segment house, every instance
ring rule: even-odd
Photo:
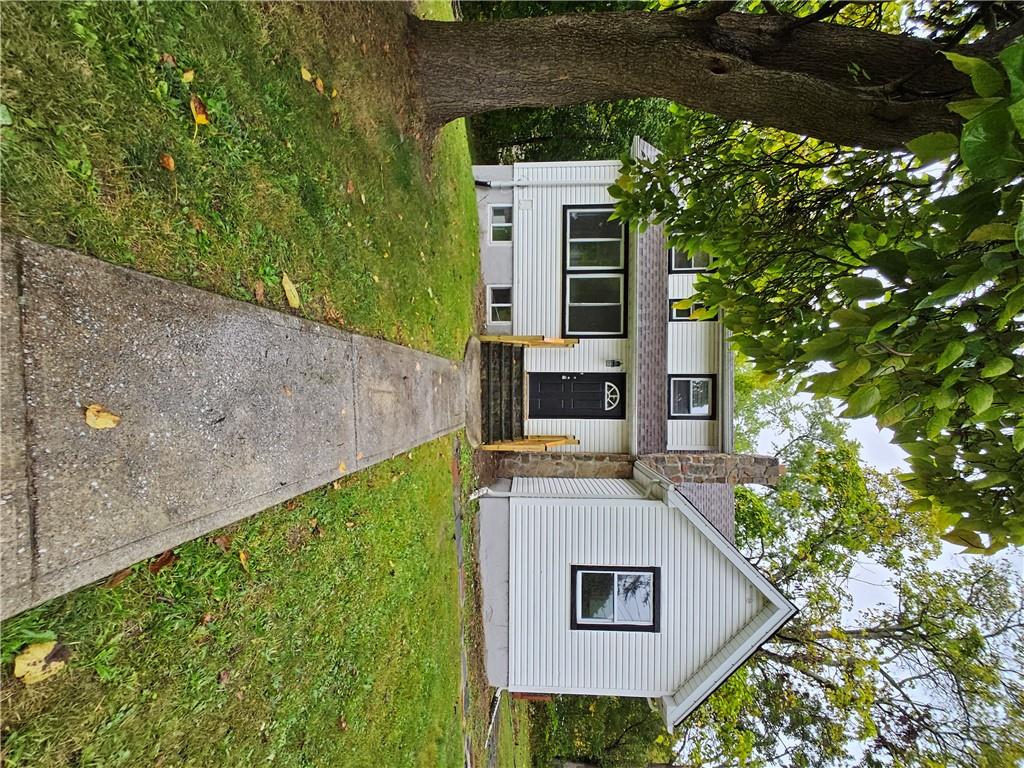
[[[482,272],[487,294],[485,333],[481,350],[482,448],[499,452],[498,479],[480,500],[479,543],[486,667],[491,685],[514,693],[646,696],[659,708],[670,731],[794,614],[797,609],[732,545],[735,482],[774,483],[782,471],[773,458],[733,454],[733,375],[727,333],[718,319],[700,320],[672,305],[693,294],[694,279],[709,266],[707,255],[670,249],[660,226],[639,231],[610,218],[615,203],[606,189],[620,176],[619,161],[476,165]],[[632,146],[633,157],[650,157],[656,150],[638,138]]]
[[[474,166],[480,222],[481,267],[486,289],[486,318],[483,354],[483,443],[491,448],[646,454],[668,451],[732,451],[732,359],[721,322],[691,319],[689,310],[672,309],[673,302],[692,295],[695,277],[708,266],[708,255],[668,249],[662,229],[654,225],[641,233],[609,218],[615,204],[607,189],[621,173],[619,161],[525,163],[501,166]],[[633,143],[633,156],[650,156],[655,149],[638,138]]]
[[[670,732],[793,615],[797,609],[709,521],[681,490],[638,461],[632,479],[518,478],[496,482],[480,500],[479,547],[486,672],[491,685],[515,693],[554,693],[647,697],[660,709]]]

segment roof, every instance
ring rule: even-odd
[[[685,719],[790,619],[797,611],[797,607],[754,566],[746,559],[722,530],[711,522],[683,492],[687,490],[712,513],[715,504],[720,504],[725,497],[720,489],[677,488],[664,478],[638,462],[635,467],[638,474],[658,484],[665,493],[665,502],[686,517],[750,582],[765,597],[765,607],[737,634],[709,659],[672,694],[661,698],[658,703],[670,732]],[[695,486],[701,484],[690,483],[685,486]],[[711,486],[717,486],[722,484],[705,484]]]

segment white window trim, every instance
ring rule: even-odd
[[[681,375],[669,374],[669,418],[674,419],[711,420],[717,419],[717,381],[715,376],[710,374],[691,374]],[[709,385],[708,414],[681,413],[674,410],[674,388],[678,382],[686,382],[691,386],[690,395],[692,404],[692,385],[693,381],[707,381]]]
[[[487,322],[491,325],[511,325],[513,321],[499,321],[493,319],[492,307],[509,307],[511,315],[512,311],[511,295],[510,298],[510,303],[506,304],[502,303],[494,303],[492,299],[493,295],[492,293],[494,289],[506,289],[512,290],[512,285],[494,284],[489,284],[487,287]]]
[[[669,247],[669,269],[670,273],[679,274],[696,273],[708,271],[710,269],[711,257],[708,258],[709,265],[701,267],[677,267],[675,263],[675,256],[681,250],[674,247]],[[692,257],[691,262],[692,265]]]
[[[492,203],[488,204],[488,244],[499,246],[511,246],[513,241],[514,234],[513,225],[515,217],[514,210],[514,206],[512,202],[506,203]],[[504,208],[509,208],[512,212],[512,220],[507,224],[497,225],[503,228],[507,227],[510,231],[510,238],[507,240],[493,240],[494,222],[494,209],[499,207]]]
[[[565,323],[567,333],[573,336],[603,336],[610,337],[619,336],[624,333],[624,297],[625,275],[621,272],[600,273],[596,272],[567,273],[565,297]],[[619,310],[619,329],[613,333],[609,331],[576,331],[570,326],[571,318],[570,307],[595,306],[609,307],[618,306]],[[618,303],[598,302],[570,303],[571,291],[571,282],[575,280],[617,278],[619,283],[619,299]]]
[[[617,583],[619,576],[647,576],[652,578],[652,591],[654,586],[654,575],[648,570],[627,571],[623,570],[607,570],[599,568],[580,570],[576,572],[576,623],[580,625],[603,625],[654,626],[655,606],[652,605],[652,617],[650,621],[624,620],[620,621],[615,618],[616,604],[615,597],[617,593]],[[592,573],[607,574],[613,575],[612,603],[613,619],[584,618],[582,614],[583,609],[582,600],[582,583],[583,575]]]
[[[583,238],[571,236],[571,215],[578,212],[595,213],[605,212],[609,214],[614,212],[614,206],[602,207],[576,207],[570,206],[565,208],[565,266],[567,272],[584,271],[625,269],[625,228],[620,220],[620,236],[616,238]],[[619,263],[615,265],[602,265],[594,267],[571,266],[570,257],[571,245],[575,242],[619,242]]]

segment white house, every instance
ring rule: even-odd
[[[487,675],[492,686],[515,692],[635,696],[653,699],[671,731],[793,615],[797,609],[711,524],[686,494],[638,462],[633,479],[517,478],[496,483],[480,501],[479,538]]]
[[[482,353],[483,448],[503,452],[497,481],[480,501],[479,535],[487,672],[491,685],[514,692],[642,696],[657,703],[671,731],[797,610],[732,544],[734,510],[733,482],[775,482],[779,466],[771,457],[734,456],[732,434],[733,391],[732,358],[721,322],[694,319],[671,305],[694,294],[694,277],[709,266],[706,254],[671,250],[659,226],[640,232],[609,219],[615,204],[607,190],[621,172],[618,161],[475,166],[487,318]],[[631,147],[635,157],[652,155],[656,150],[637,138]],[[613,459],[623,471],[612,477],[607,472]]]
[[[706,254],[670,250],[660,226],[640,233],[608,218],[615,206],[607,190],[621,172],[618,160],[474,166],[480,222],[481,263],[487,296],[486,331],[495,345],[485,348],[484,414],[484,442],[498,448],[512,440],[540,436],[550,450],[644,454],[676,450],[732,451],[732,361],[721,322],[691,320],[688,311],[672,310],[672,302],[692,295],[695,276],[709,265]],[[633,143],[634,157],[653,154],[655,149],[638,138]]]

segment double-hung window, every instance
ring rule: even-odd
[[[669,253],[669,271],[673,273],[688,273],[706,271],[711,266],[711,258],[709,254],[701,251],[691,252],[681,248],[670,248]]]
[[[573,565],[570,570],[572,586],[572,605],[571,628],[579,630],[646,631],[659,632],[659,608],[660,568],[601,566],[583,566]]]
[[[626,331],[626,238],[622,222],[608,219],[615,209],[610,206],[567,207],[564,211],[564,313],[563,333],[567,337],[622,337]]]
[[[669,419],[699,419],[710,420],[716,418],[716,402],[717,396],[716,377],[712,375],[670,375],[669,380]]]
[[[490,323],[497,324],[510,324],[512,321],[512,290],[511,286],[504,286],[492,285],[488,287],[488,315]]]
[[[493,204],[489,206],[490,222],[489,220],[490,238],[490,243],[508,243],[512,241],[512,226],[513,206],[510,204]]]

